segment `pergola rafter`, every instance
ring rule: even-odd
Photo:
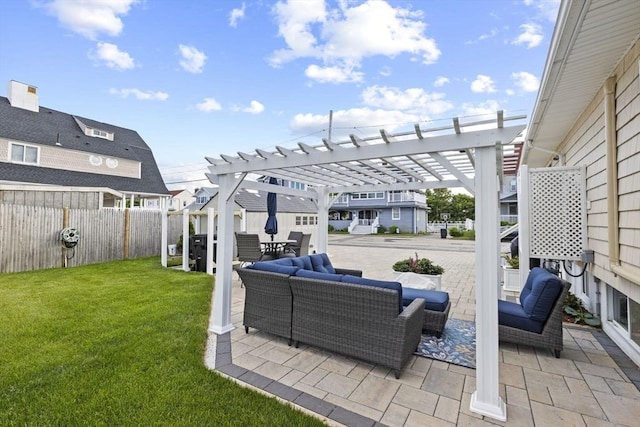
[[[318,207],[317,252],[327,252],[328,211],[338,192],[395,191],[464,187],[476,197],[476,288],[477,350],[476,391],[471,398],[471,410],[502,420],[506,419],[506,408],[499,394],[497,301],[499,293],[498,265],[500,244],[499,240],[498,185],[503,173],[513,172],[523,144],[515,140],[525,128],[524,124],[504,125],[510,121],[525,120],[525,116],[506,117],[500,110],[494,119],[464,123],[455,117],[451,126],[423,129],[416,123],[413,131],[393,134],[381,129],[379,136],[363,138],[353,135],[346,141],[336,142],[325,139],[316,146],[300,143],[293,149],[278,146],[275,151],[256,149],[254,153],[239,152],[236,156],[222,155],[218,158],[205,158],[210,162],[208,177],[210,181],[219,185],[216,278],[209,332],[222,335],[233,329],[231,322],[231,276],[233,257],[233,195],[238,187],[261,189],[315,199]],[[245,180],[247,174],[271,176],[307,184],[307,191],[281,187]]]

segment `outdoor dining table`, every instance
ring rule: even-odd
[[[296,243],[298,241],[291,239],[277,239],[271,240],[261,241],[260,244],[264,247],[263,252],[276,258],[281,254],[286,244]]]

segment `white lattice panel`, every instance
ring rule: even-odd
[[[530,249],[531,257],[566,260],[580,260],[581,255],[586,246],[586,185],[585,169],[581,167],[559,167],[555,168],[541,168],[529,170],[529,176],[530,190],[529,194],[530,210]]]

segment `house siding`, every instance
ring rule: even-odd
[[[611,75],[616,77],[615,104],[617,147],[617,176],[618,194],[612,196],[617,198],[619,211],[618,220],[619,257],[621,266],[636,275],[640,277],[640,77],[640,43],[637,41]],[[607,162],[607,150],[605,136],[604,85],[572,129],[559,149],[566,155],[566,165],[586,165],[587,175],[587,199],[590,204],[587,211],[587,225],[588,247],[596,252],[594,265],[589,267],[591,274],[640,303],[640,283],[634,283],[612,271],[610,263],[608,209]]]
[[[41,145],[28,142],[18,141],[11,141],[7,139],[0,139],[0,161],[5,162],[10,162],[9,153],[9,147],[11,142],[39,147],[39,161],[37,166],[43,167],[81,172],[103,174],[131,178],[140,178],[141,167],[140,162],[121,158],[104,156],[93,153]],[[114,143],[104,140],[100,140],[95,143]],[[99,164],[92,164],[90,159]]]

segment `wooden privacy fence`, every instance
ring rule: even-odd
[[[27,271],[68,266],[76,266],[116,260],[158,256],[168,248],[161,248],[162,232],[162,212],[158,210],[130,209],[121,210],[113,209],[83,209],[51,208],[5,204],[0,204],[0,273]],[[72,249],[64,249],[60,240],[60,230],[69,226],[77,229],[80,237],[77,246]],[[169,216],[168,221],[168,244],[175,244],[182,232],[181,217]]]

